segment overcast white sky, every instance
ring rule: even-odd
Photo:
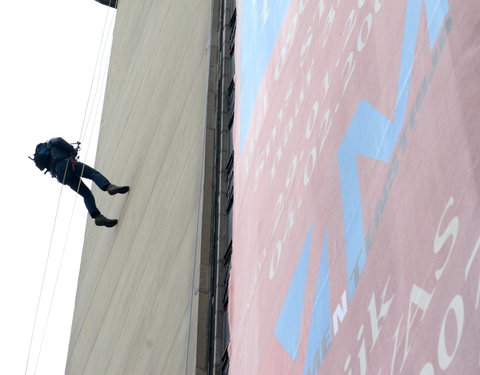
[[[0,203],[2,209],[0,236],[0,374],[16,375],[21,374],[55,375],[64,374],[87,211],[81,198],[75,201],[76,194],[68,188],[61,189],[61,185],[49,176],[41,173],[27,157],[33,154],[36,144],[56,136],[61,136],[71,142],[78,141],[86,113],[85,125],[88,129],[80,155],[81,160],[93,165],[103,98],[102,84],[105,80],[111,40],[102,43],[102,34],[106,23],[106,34],[112,36],[115,11],[92,0],[0,0],[0,164],[1,168]],[[100,51],[106,50],[100,74],[95,74],[95,66]],[[56,227],[53,229],[59,198],[60,202]],[[93,81],[93,90],[89,101],[89,92]],[[34,321],[38,305],[38,312],[35,328]],[[90,133],[92,141],[87,150]],[[97,77],[102,83],[97,86]]]

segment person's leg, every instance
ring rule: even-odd
[[[83,197],[85,205],[91,217],[95,218],[101,214],[96,205],[95,199],[90,189],[81,181],[79,177],[75,176],[71,176],[73,177],[66,181],[68,186],[73,190]]]
[[[101,190],[106,191],[110,183],[108,179],[99,172],[86,164],[80,162],[76,162],[75,167],[75,174],[79,177],[86,178],[92,180]]]
[[[69,160],[68,163],[59,163],[56,169],[57,175],[57,179],[62,183],[69,186],[74,191],[84,198],[85,205],[91,217],[95,220],[95,225],[100,226],[113,227],[119,222],[114,219],[109,219],[101,214],[96,205],[94,197],[91,191],[81,180],[79,175],[78,166],[73,164]],[[98,179],[100,183],[104,183],[100,177]]]
[[[110,183],[108,179],[99,172],[86,164],[79,162],[76,163],[75,171],[76,175],[92,180],[101,190],[106,191],[111,195],[120,194],[126,194],[129,190],[129,186],[117,186]]]
[[[96,205],[94,197],[90,189],[78,178],[78,180],[73,179],[69,185],[75,191],[84,198],[84,202],[91,217],[95,220],[95,224],[98,226],[114,227],[119,221],[115,219],[109,219],[102,215],[98,209]]]

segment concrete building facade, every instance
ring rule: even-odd
[[[108,216],[120,219],[118,226],[111,230],[95,227],[90,221],[86,230],[66,371],[70,375],[121,374],[198,374],[220,371],[226,359],[224,307],[225,258],[230,230],[227,209],[231,209],[233,151],[229,136],[233,113],[226,107],[231,96],[233,45],[225,49],[223,43],[233,41],[235,15],[233,1],[203,1],[195,6],[185,0],[151,1],[124,1],[119,1],[96,162],[96,166],[115,183],[131,185],[131,190],[127,196],[103,197],[97,193],[99,208]]]

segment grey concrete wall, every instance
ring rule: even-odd
[[[199,270],[204,188],[204,157],[207,98],[210,57],[210,29],[212,10],[212,0],[195,1],[195,7],[190,0],[121,0],[118,8],[96,165],[114,183],[131,185],[131,192],[126,196],[110,196],[94,188],[99,208],[106,216],[119,219],[119,225],[112,229],[95,227],[90,220],[86,232],[66,372],[71,375],[170,374],[195,373]]]

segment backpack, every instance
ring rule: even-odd
[[[35,150],[34,157],[29,159],[34,161],[35,165],[42,171],[46,169],[45,173],[47,173],[49,170],[50,165],[52,160],[52,156],[50,150],[50,149],[47,144],[47,142],[44,142],[37,145]]]

